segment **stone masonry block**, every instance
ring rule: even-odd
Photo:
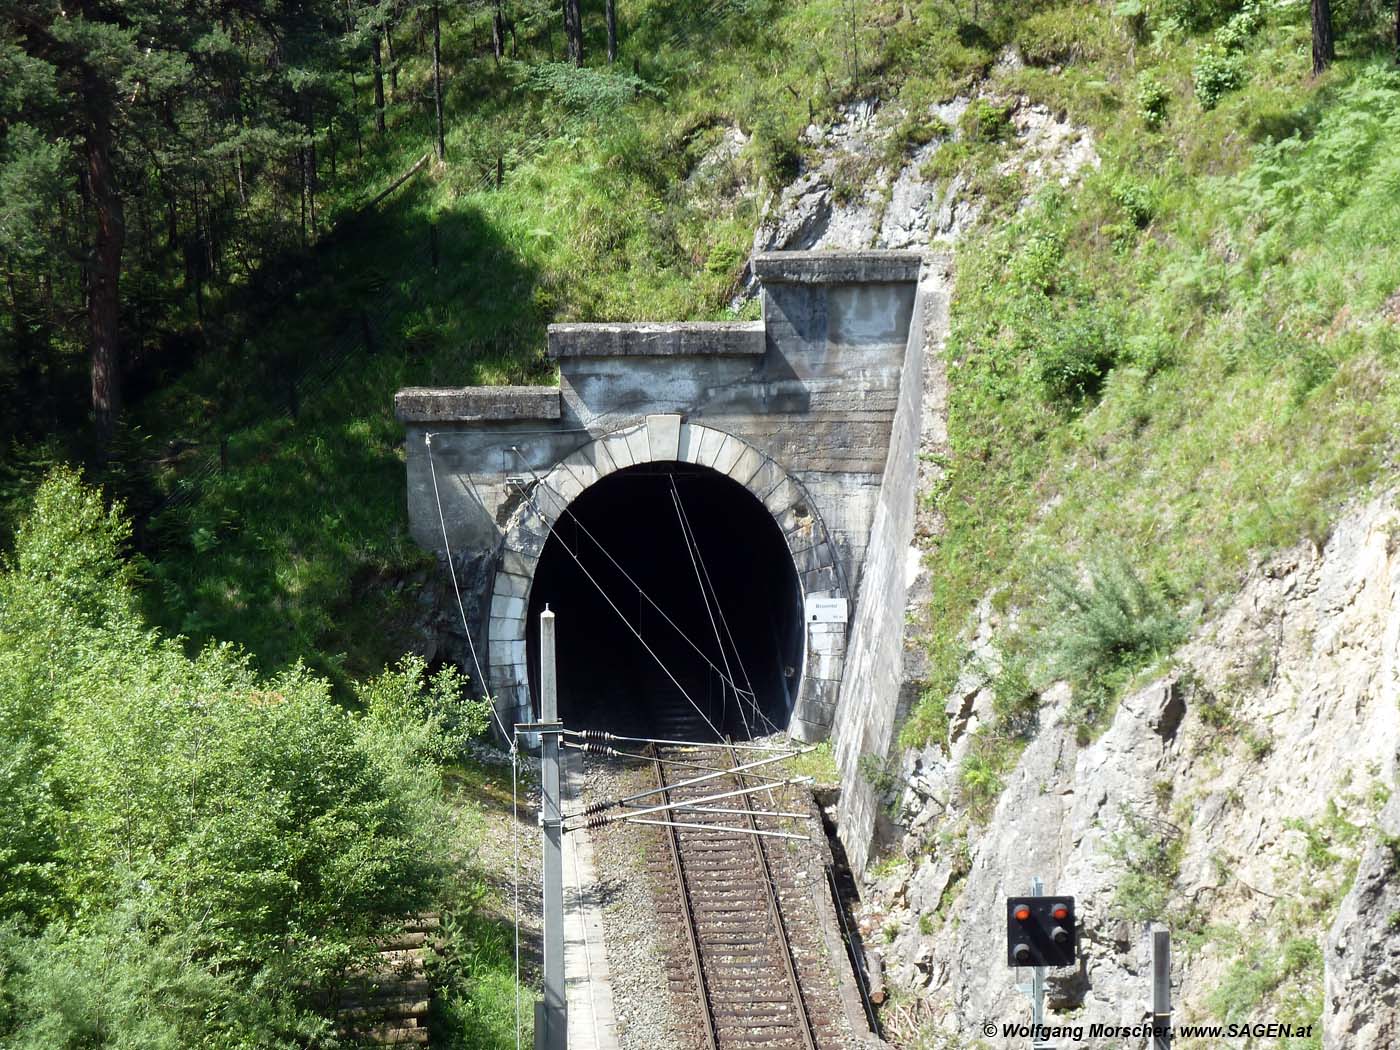
[[[493,641],[514,641],[525,637],[526,625],[523,613],[520,617],[503,617],[491,616],[488,621],[490,636]]]
[[[588,460],[594,469],[596,478],[601,478],[619,469],[609,454],[606,442],[602,440],[597,440],[584,447],[578,454]]]
[[[537,553],[531,553],[507,547],[502,554],[501,565],[503,572],[522,577],[532,578],[539,559]]]
[[[699,462],[700,447],[705,434],[709,432],[709,428],[695,424],[683,424],[680,430],[678,458],[680,461],[694,464]]]
[[[748,489],[761,501],[766,501],[768,495],[787,480],[786,472],[774,461],[765,456],[765,460],[756,473],[747,483]]]
[[[526,603],[523,597],[508,596],[497,594],[492,599],[490,614],[492,618],[506,618],[523,619],[526,612]]]
[[[628,449],[634,464],[646,463],[651,461],[651,454],[647,434],[647,429],[644,425],[631,428],[625,432]]]
[[[713,462],[713,468],[721,473],[728,475],[735,463],[747,447],[743,442],[729,434],[721,446]]]
[[[646,424],[650,454],[653,461],[667,461],[679,459],[679,449],[682,417],[677,414],[654,414],[646,416]]]
[[[606,453],[619,471],[635,464],[630,450],[625,432],[616,432],[600,440]]]
[[[802,586],[804,594],[809,597],[818,596],[834,596],[838,594],[839,581],[834,567],[829,566],[801,574]]]
[[[790,480],[785,478],[764,500],[764,505],[775,517],[779,517],[788,511],[796,504],[803,499],[802,491]]]
[[[696,461],[701,465],[708,467],[712,466],[721,447],[728,437],[724,432],[707,428],[702,438],[698,456]]]
[[[822,678],[839,679],[843,668],[843,655],[817,652],[808,652],[808,673]]]
[[[509,596],[522,597],[528,594],[530,583],[529,577],[503,571],[496,574],[493,591],[496,596]]]
[[[523,637],[509,639],[493,640],[489,643],[489,658],[493,667],[503,667],[517,663],[523,663],[526,658],[525,648],[526,643]]]
[[[561,467],[575,480],[581,491],[590,487],[598,481],[601,475],[595,466],[593,453],[581,451],[570,456],[561,463]]]
[[[549,488],[565,506],[573,501],[583,491],[584,486],[576,475],[561,464],[544,479]]]
[[[794,551],[792,555],[794,564],[799,574],[810,572],[828,566],[832,564],[831,549],[827,544],[819,544]]]
[[[561,412],[559,387],[522,387],[407,388],[397,391],[394,401],[395,416],[400,422],[441,423],[446,422],[471,423],[510,422],[524,420],[554,421],[560,419]]]
[[[750,446],[745,446],[740,454],[730,466],[727,472],[731,478],[740,484],[746,486],[750,480],[758,471],[763,464],[765,457],[759,450]]]

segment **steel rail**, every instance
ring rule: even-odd
[[[780,947],[780,954],[789,984],[805,1047],[809,1050],[818,1050],[813,1034],[805,1000],[797,976],[791,947],[777,897],[776,888],[767,857],[760,838],[761,833],[754,816],[750,812],[746,818],[749,829],[756,833],[750,839],[764,884],[771,922]],[[737,753],[731,750],[731,760],[735,767],[739,766]],[[736,773],[735,780],[742,782],[742,773]],[[745,797],[745,805],[752,807],[753,802]]]
[[[688,895],[680,853],[677,829],[667,824],[666,832],[677,888],[677,894],[682,916],[700,1007],[700,1011],[709,1050],[720,1050],[714,1016],[701,961],[697,928]],[[666,789],[664,768],[653,744],[653,766],[657,781],[669,801],[669,793]]]

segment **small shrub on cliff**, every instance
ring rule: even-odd
[[[1109,840],[1108,849],[1109,855],[1123,865],[1124,873],[1115,890],[1113,909],[1116,914],[1131,921],[1155,921],[1165,916],[1175,881],[1179,874],[1184,845],[1180,830],[1167,822],[1146,818],[1125,807],[1123,814],[1126,823],[1124,829]]]
[[[1238,54],[1213,47],[1209,47],[1201,51],[1193,72],[1194,90],[1198,102],[1203,110],[1213,110],[1224,95],[1241,87],[1247,76],[1244,65]]]
[[[1166,86],[1152,72],[1145,72],[1138,77],[1135,99],[1138,114],[1148,128],[1158,128],[1166,119],[1170,94]]]
[[[1070,682],[1074,690],[1073,716],[1082,729],[1089,730],[1100,724],[1117,690],[1135,673],[1178,644],[1185,637],[1185,624],[1172,607],[1164,586],[1143,580],[1124,557],[1105,558],[1090,566],[1086,579],[1064,566],[1045,574],[1051,616],[1046,625],[1050,673]]]

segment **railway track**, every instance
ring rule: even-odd
[[[733,746],[699,752],[670,747],[653,748],[652,771],[664,802],[683,805],[709,795],[749,789],[732,797],[669,812],[665,819],[688,827],[663,827],[663,871],[656,871],[657,881],[670,889],[659,893],[662,917],[670,920],[667,974],[683,1041],[704,1050],[826,1050],[847,1045],[838,1020],[830,1007],[830,980],[805,915],[794,916],[794,903],[811,902],[791,870],[789,841],[758,832],[790,833],[807,829],[788,820],[759,814],[778,810],[779,791],[764,788],[763,777],[738,772],[698,784],[683,783],[702,771],[679,765],[668,771],[668,762],[689,762],[728,770],[741,763]],[[702,738],[690,719],[680,712],[663,720],[660,736],[676,739]]]

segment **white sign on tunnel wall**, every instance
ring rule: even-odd
[[[846,623],[848,618],[848,606],[847,599],[810,596],[805,599],[805,618],[807,623]]]

